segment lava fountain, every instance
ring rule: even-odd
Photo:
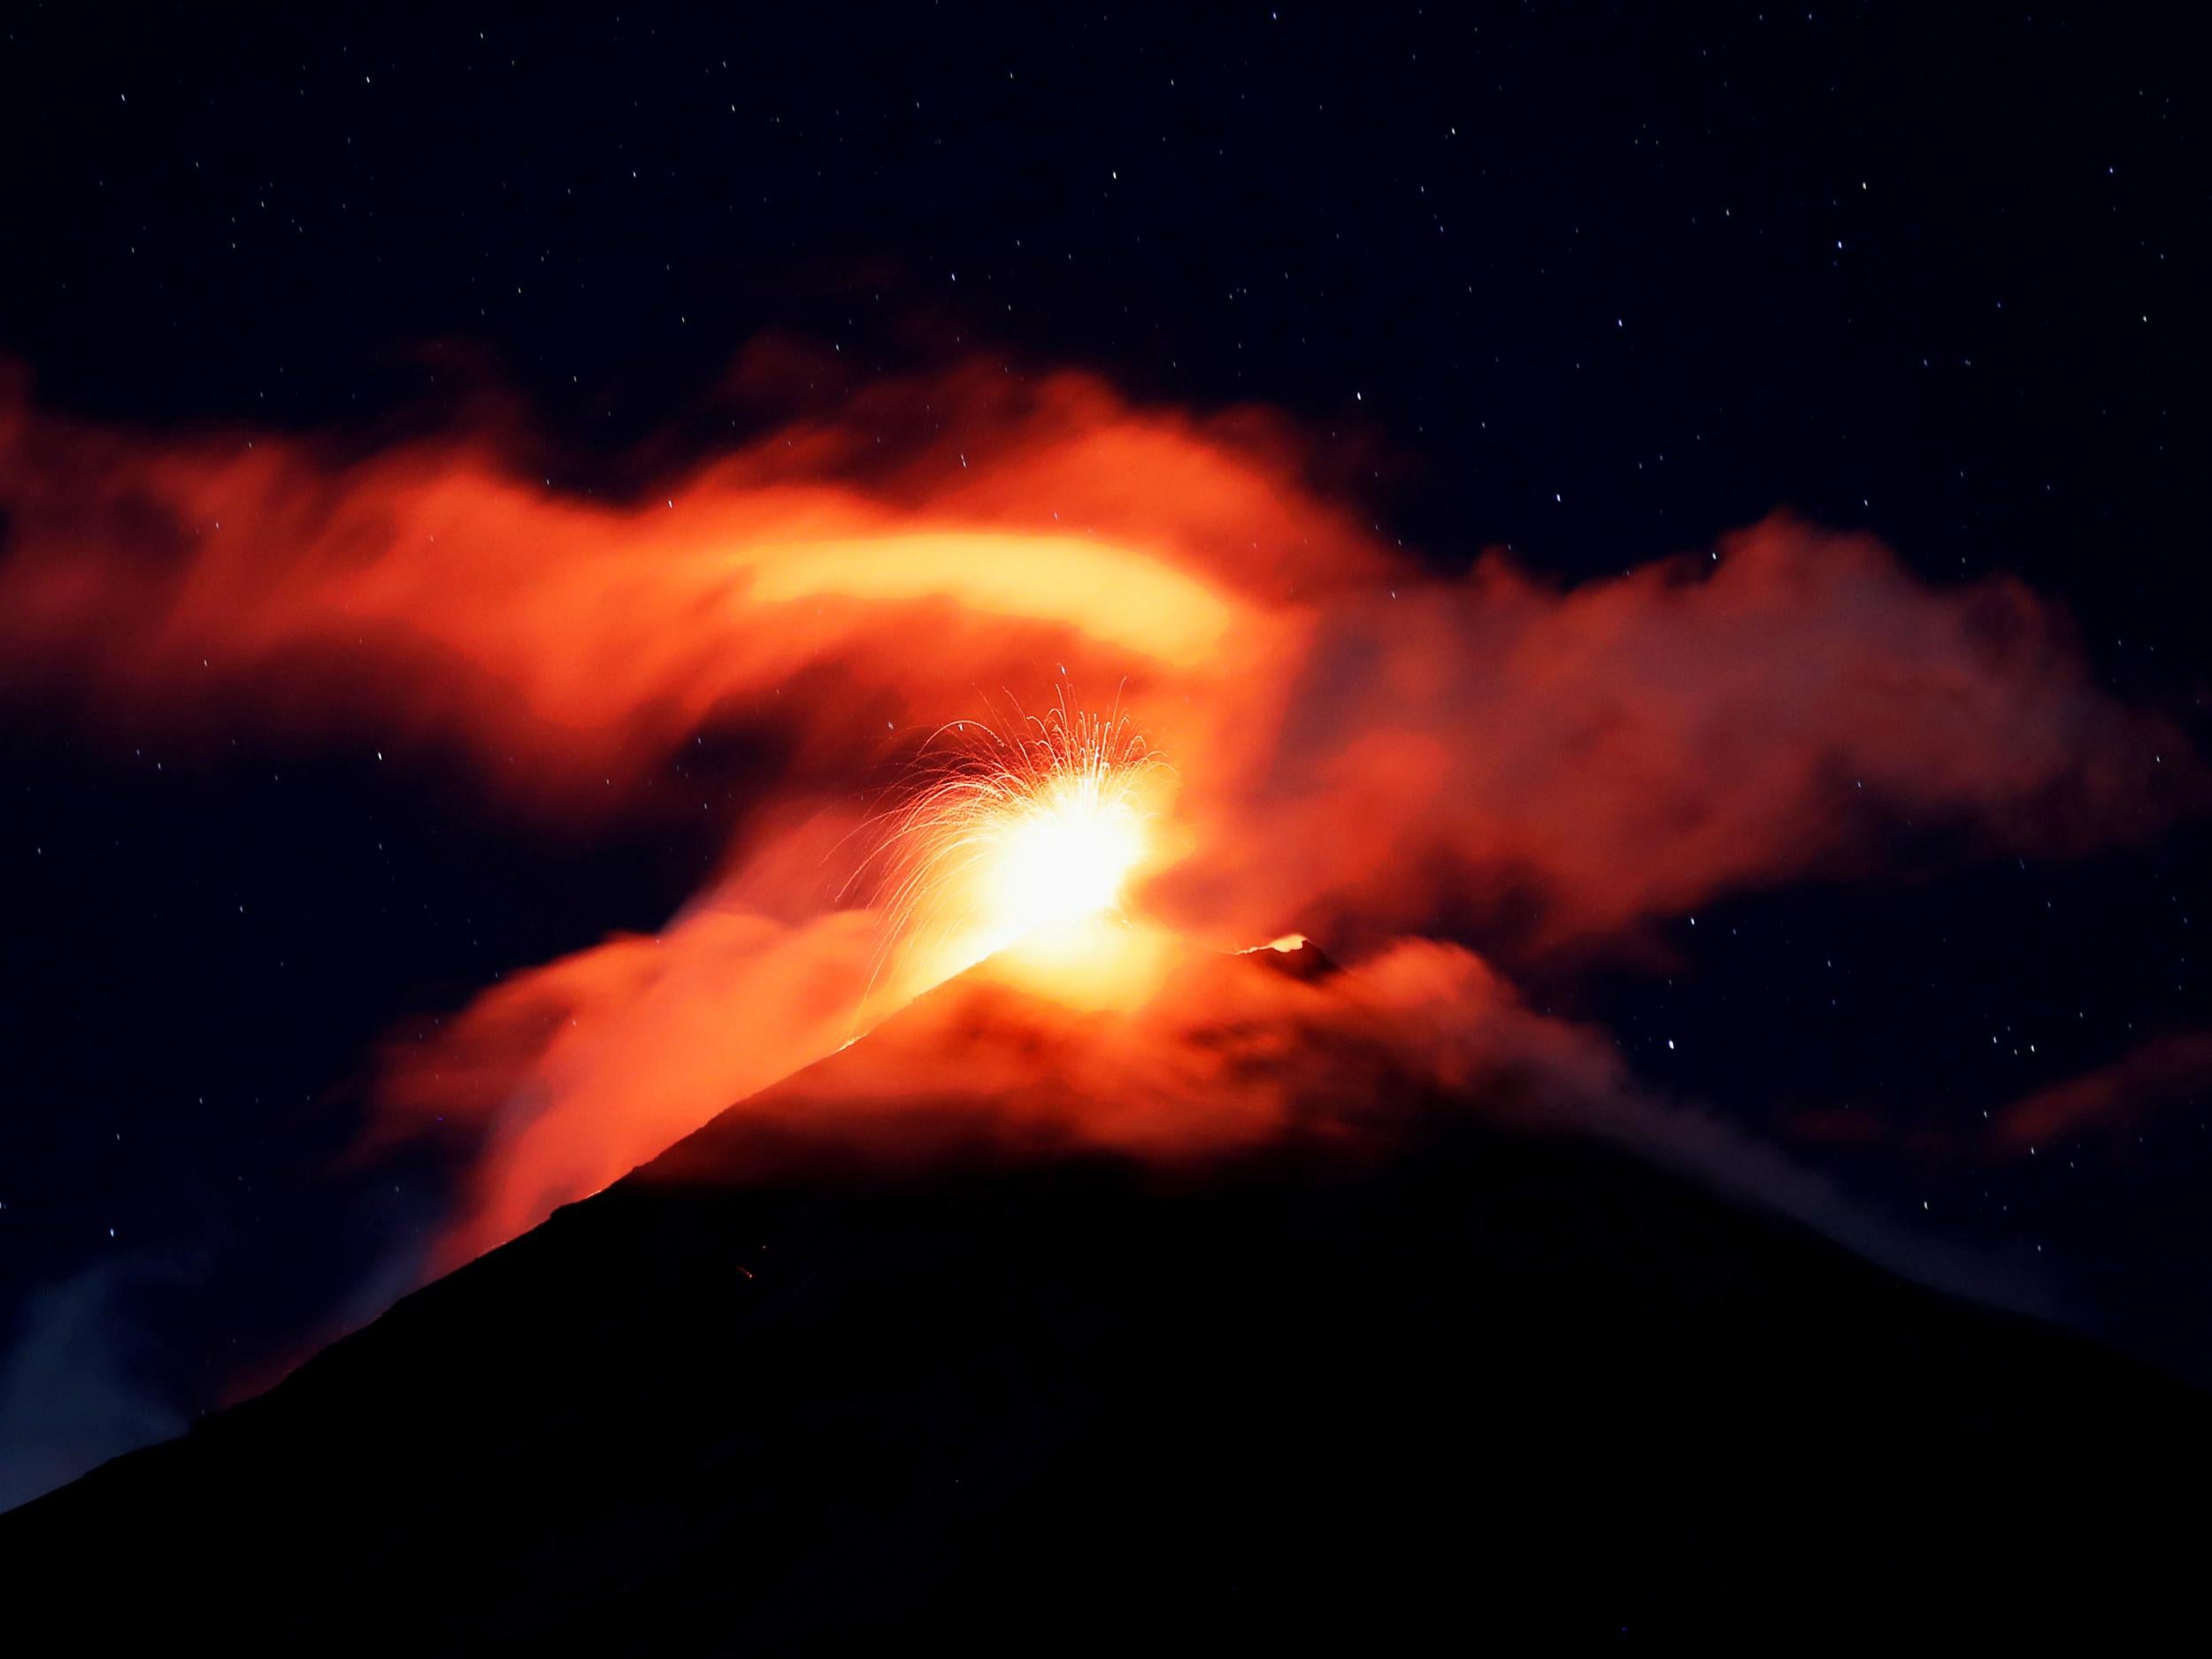
[[[883,836],[872,859],[884,873],[887,951],[899,959],[902,976],[932,984],[1009,948],[1063,953],[1118,915],[1131,879],[1150,859],[1160,781],[1170,770],[1117,707],[1104,715],[1070,710],[1063,695],[1041,716],[1016,711],[1010,720],[956,720],[934,731],[921,749],[914,780],[882,821]]]

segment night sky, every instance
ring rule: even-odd
[[[1777,511],[1877,538],[1939,588],[2008,573],[2069,618],[2093,685],[2176,721],[2201,755],[2208,708],[2202,532],[2212,157],[2195,58],[2165,26],[2100,8],[1243,7],[1082,12],[948,5],[696,17],[454,10],[390,22],[18,7],[0,40],[0,351],[14,407],[120,434],[291,433],[348,457],[501,412],[548,492],[618,501],[759,426],[730,390],[733,363],[764,339],[805,341],[854,386],[965,355],[1094,373],[1141,404],[1279,411],[1379,541],[1446,578],[1490,547],[1569,585],[1702,549]],[[168,721],[90,712],[70,687],[0,674],[0,1497],[13,1502],[257,1387],[411,1286],[469,1154],[451,1139],[367,1135],[379,1055],[455,1015],[486,985],[678,912],[754,809],[761,761],[745,734],[694,744],[662,791],[570,819],[517,812],[473,783],[465,756],[358,736],[311,742],[247,717],[182,741]],[[2029,856],[1901,814],[1854,865],[1743,884],[1656,921],[1632,949],[1513,958],[1531,1004],[1604,1030],[1640,1081],[1783,1149],[1873,1216],[2032,1279],[2074,1325],[2208,1384],[2212,1025],[2193,939],[2212,913],[2212,826],[2190,810],[2147,831]],[[2094,1104],[2031,1151],[1992,1137],[2011,1107],[2064,1087]],[[1513,956],[1493,918],[1431,915],[1425,932]]]

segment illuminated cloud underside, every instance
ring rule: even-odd
[[[759,436],[618,506],[548,489],[508,465],[509,434],[471,431],[348,460],[313,442],[262,433],[156,436],[73,426],[19,403],[1,407],[0,695],[73,699],[88,728],[173,743],[347,744],[459,777],[492,810],[563,825],[670,809],[670,759],[703,733],[745,732],[768,754],[722,867],[657,937],[611,939],[493,986],[431,1040],[395,1042],[381,1071],[382,1133],[445,1118],[481,1137],[471,1203],[446,1240],[446,1260],[482,1249],[626,1171],[729,1103],[836,1049],[900,999],[1041,922],[1094,922],[1229,949],[1301,930],[1355,967],[1397,955],[1444,917],[1484,928],[1502,961],[1607,949],[1718,895],[1870,866],[1897,821],[1954,827],[1963,845],[2061,854],[2143,837],[2205,800],[2203,774],[2178,730],[2093,685],[2062,617],[2015,582],[1932,588],[1873,541],[1772,518],[1689,557],[1563,589],[1486,553],[1455,578],[1434,575],[1313,484],[1313,456],[1279,420],[1136,408],[1084,376],[1009,377],[994,363],[873,387],[840,411]],[[1132,796],[1030,788],[1012,819],[981,821],[923,908],[853,879],[880,832],[879,794],[934,731],[1004,703],[1048,709],[1061,690],[1124,711],[1175,771],[1135,770]],[[1586,1034],[1531,1020],[1525,1064],[1565,1075],[1587,1064]],[[1485,1032],[1462,987],[1413,996],[1423,1031]],[[935,937],[937,960],[883,975],[886,932]],[[1481,1007],[1511,1005],[1510,986],[1480,964]]]

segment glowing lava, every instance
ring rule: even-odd
[[[1053,778],[1034,800],[993,833],[987,884],[999,930],[1022,933],[1079,919],[1111,907],[1143,850],[1140,823],[1126,802],[1089,773]]]
[[[1042,716],[1018,715],[1004,727],[967,719],[940,729],[924,746],[921,780],[891,817],[881,854],[892,875],[887,906],[903,964],[926,979],[939,979],[1017,943],[1047,945],[1088,932],[1087,925],[1115,912],[1129,879],[1147,859],[1154,805],[1151,787],[1165,766],[1118,711],[1102,717],[1070,710],[1061,701]]]

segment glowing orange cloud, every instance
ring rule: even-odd
[[[500,439],[474,433],[348,459],[326,445],[248,432],[186,440],[138,440],[14,411],[0,415],[0,490],[12,538],[0,592],[0,687],[72,686],[107,720],[186,731],[218,714],[285,727],[462,745],[481,787],[506,797],[599,811],[703,726],[760,724],[848,780],[857,738],[890,722],[933,726],[1003,672],[1029,690],[1063,667],[1077,683],[1189,686],[1234,674],[1254,641],[1255,605],[1286,583],[1342,578],[1371,560],[1342,512],[1289,483],[1279,453],[1240,449],[1194,423],[1131,410],[1080,377],[1048,377],[1018,392],[962,371],[946,382],[882,388],[849,411],[855,430],[780,430],[619,505],[565,495],[516,472]],[[887,457],[860,429],[911,425],[924,400],[964,434],[976,466],[949,441]]]
[[[1303,624],[1268,741],[1239,755],[1249,771],[1193,777],[1184,803],[1210,840],[1179,874],[1192,902],[1260,929],[1294,924],[1339,945],[1425,929],[1448,914],[1519,949],[1555,949],[1615,938],[1649,918],[1680,914],[1719,894],[1863,867],[1893,824],[1958,830],[1985,845],[2061,853],[2144,834],[2205,801],[2205,780],[2186,740],[2170,719],[2121,705],[2091,686],[2064,618],[2008,580],[1945,590],[1921,582],[1879,543],[1776,518],[1687,557],[1569,590],[1536,580],[1497,555],[1484,556],[1464,577],[1337,596]],[[1326,856],[1237,856],[1264,845]],[[1210,783],[1231,798],[1194,799]]]
[[[1933,588],[1876,542],[1775,518],[1695,555],[1566,588],[1488,553],[1450,577],[1414,562],[1317,481],[1323,457],[1279,419],[1248,410],[1208,418],[1133,405],[1095,380],[976,363],[860,388],[837,408],[785,421],[616,501],[561,489],[520,463],[526,434],[480,428],[372,449],[248,431],[167,436],[94,428],[0,400],[0,698],[74,707],[89,731],[359,744],[453,772],[496,807],[563,827],[654,809],[672,757],[703,733],[744,733],[759,756],[724,868],[657,937],[613,939],[505,980],[434,1033],[394,1045],[381,1094],[395,1127],[460,1124],[482,1144],[474,1192],[449,1253],[478,1250],[618,1175],[733,1101],[819,1061],[942,971],[870,995],[887,924],[860,868],[884,787],[944,723],[987,715],[989,700],[1120,706],[1175,765],[1172,789],[1118,895],[1128,912],[1202,946],[1238,948],[1300,927],[1359,968],[1335,996],[1423,961],[1409,935],[1481,939],[1499,961],[1606,946],[1723,893],[1874,865],[1897,823],[1947,830],[1961,846],[2067,851],[2143,836],[2206,799],[2203,771],[2175,726],[2098,690],[2059,615],[2014,582]],[[1233,1022],[1189,1025],[1183,1050],[1145,1048],[1127,1080],[1183,1104],[1145,1133],[1198,1139],[1200,1083],[1240,1123],[1274,1122],[1264,1055],[1237,1051]],[[1476,1041],[1501,1042],[1502,994],[1443,998]],[[1402,1038],[1428,1003],[1416,996],[1382,1025]],[[1561,1038],[1548,1062],[1583,1066],[1588,1044]],[[1513,1027],[1519,1053],[1555,1037],[1533,1021]],[[1088,1088],[1068,1110],[1119,1116]]]
[[[487,991],[433,1042],[395,1045],[388,1059],[383,1097],[403,1126],[426,1127],[435,1118],[476,1127],[483,1141],[474,1203],[457,1218],[441,1254],[445,1265],[466,1259],[534,1225],[557,1205],[592,1192],[687,1133],[729,1102],[836,1048],[853,1035],[875,937],[872,919],[861,912],[837,913],[794,927],[751,913],[707,907],[679,918],[661,936],[617,938]]]

